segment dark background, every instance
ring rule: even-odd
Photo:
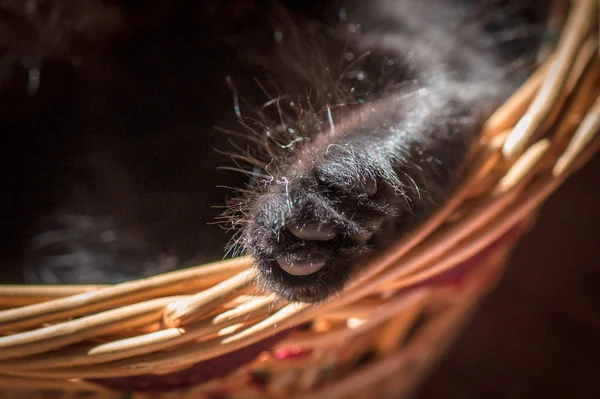
[[[600,156],[596,156],[584,169],[574,175],[547,201],[533,230],[523,238],[513,256],[502,282],[483,302],[471,321],[440,364],[416,395],[417,399],[494,398],[600,398],[600,237]]]

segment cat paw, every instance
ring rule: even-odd
[[[290,301],[320,302],[341,290],[362,258],[373,248],[373,244],[396,213],[392,198],[397,198],[397,194],[382,171],[375,166],[369,154],[363,154],[347,146],[335,145],[314,156],[304,156],[278,175],[263,181],[264,191],[253,198],[248,208],[247,219],[241,236],[246,252],[254,257],[262,285],[267,289]]]

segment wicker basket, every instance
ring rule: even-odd
[[[268,398],[407,397],[448,345],[479,300],[496,282],[518,237],[530,226],[539,205],[572,173],[586,163],[600,146],[600,98],[600,59],[598,55],[598,1],[577,0],[570,9],[558,0],[548,24],[550,32],[561,32],[559,41],[542,50],[539,70],[488,121],[468,161],[468,178],[447,204],[420,227],[369,264],[342,294],[321,305],[283,303],[255,287],[250,258],[240,258],[112,286],[0,286],[0,398],[70,397],[133,398]]]

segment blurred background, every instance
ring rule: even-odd
[[[600,398],[600,156],[596,156],[585,168],[571,177],[545,204],[535,227],[519,243],[501,283],[483,302],[468,325],[443,360],[424,383],[416,398],[425,399],[485,398],[489,399],[546,398]]]

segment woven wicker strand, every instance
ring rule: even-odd
[[[598,55],[598,1],[577,0],[568,11],[564,1],[557,1],[548,26],[555,30],[565,21],[556,49],[544,47],[543,63],[524,85],[489,118],[465,168],[467,178],[444,207],[390,249],[369,261],[342,294],[321,305],[286,303],[259,289],[250,258],[239,258],[112,286],[0,286],[0,375],[0,397],[41,397],[44,391],[62,392],[64,397],[76,397],[82,392],[94,392],[95,398],[117,398],[120,394],[93,380],[153,375],[155,379],[252,346],[286,330],[288,334],[253,360],[230,373],[183,389],[171,389],[151,397],[200,397],[217,392],[222,397],[251,398],[312,397],[322,398],[407,396],[449,344],[479,300],[496,282],[519,235],[529,227],[541,203],[600,149],[600,59]],[[367,354],[372,358],[365,363],[356,363]],[[140,392],[131,396],[140,399],[150,397]],[[257,375],[268,379],[257,385]],[[299,353],[298,357],[280,354]],[[301,330],[287,330],[302,325]]]

